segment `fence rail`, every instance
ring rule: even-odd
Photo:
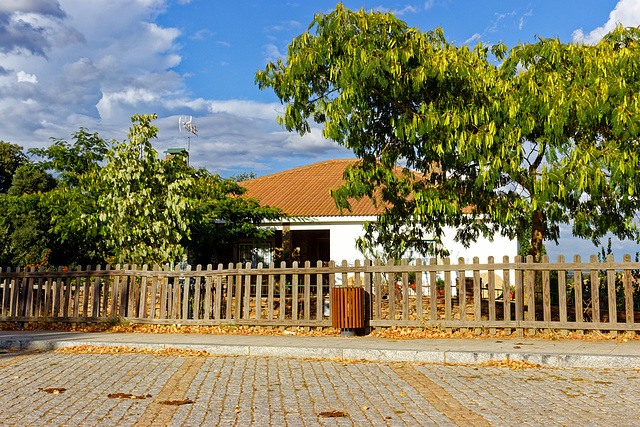
[[[530,259],[504,257],[501,263],[495,263],[492,256],[482,265],[476,257],[470,265],[459,259],[456,265],[449,260],[375,260],[356,261],[353,265],[335,263],[262,265],[252,268],[250,264],[188,268],[183,271],[171,271],[169,267],[105,266],[68,269],[0,269],[0,321],[33,322],[45,321],[82,323],[99,322],[118,316],[135,323],[202,325],[236,324],[240,325],[324,327],[331,326],[330,291],[337,286],[362,286],[365,291],[365,314],[367,327],[377,328],[394,326],[486,330],[503,329],[507,332],[539,329],[568,330],[640,331],[640,263],[625,255],[622,262],[614,262],[612,255],[600,263],[594,255],[585,263],[576,255],[570,263],[560,256],[555,264],[545,257],[540,264]]]

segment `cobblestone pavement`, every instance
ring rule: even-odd
[[[115,354],[3,353],[0,358],[0,426],[70,426],[83,425],[100,426],[165,425],[184,426],[290,426],[325,425],[329,426],[406,425],[638,425],[637,407],[640,402],[640,372],[584,369],[513,369],[498,367],[432,365],[392,363],[350,362],[253,357],[212,357],[157,356],[146,354]]]

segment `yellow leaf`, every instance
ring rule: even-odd
[[[406,393],[402,392],[404,393],[400,393],[400,396],[406,396]]]

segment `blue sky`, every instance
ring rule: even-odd
[[[178,116],[192,116],[200,134],[191,140],[191,162],[225,176],[247,171],[262,175],[332,158],[353,157],[349,151],[323,139],[319,128],[302,138],[282,130],[275,120],[282,108],[271,91],[260,91],[254,83],[254,73],[269,62],[285,55],[288,42],[306,30],[315,13],[334,10],[336,1],[233,0],[1,0],[0,13],[0,139],[29,147],[50,145],[49,137],[68,139],[81,125],[107,139],[124,140],[133,113],[157,113],[160,133],[155,145],[159,151],[172,147],[186,147],[186,135],[178,133]],[[594,43],[617,24],[640,26],[640,0],[521,1],[379,0],[342,2],[350,9],[392,11],[411,26],[427,31],[441,26],[448,40],[454,40],[458,45],[503,42],[509,46],[522,42],[535,42],[537,37],[559,37],[562,41]],[[548,246],[550,253],[593,253],[591,244],[577,241],[564,232],[561,247]],[[616,253],[637,251],[628,245],[616,247]]]

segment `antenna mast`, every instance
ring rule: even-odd
[[[189,116],[188,121],[186,116],[184,117],[180,116],[179,119],[179,130],[181,134],[184,128],[184,130],[187,134],[188,145],[187,152],[188,157],[190,153],[190,140],[191,134],[197,136],[197,129],[196,125],[192,123],[192,116]]]

